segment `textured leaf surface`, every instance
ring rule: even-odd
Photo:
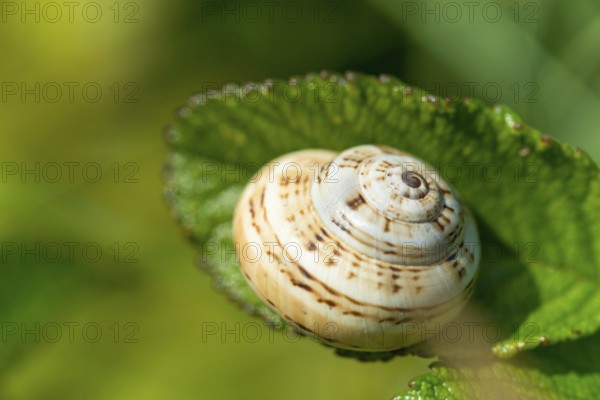
[[[479,369],[469,369],[457,370],[445,368],[436,368],[433,373],[418,378],[411,382],[411,390],[394,398],[398,400],[435,399],[457,400],[462,399],[529,399],[534,400],[541,399],[552,400],[565,398],[587,400],[595,397],[600,389],[597,376],[582,378],[572,375],[548,376],[535,369],[519,368],[499,363],[492,366]]]
[[[585,153],[560,144],[524,124],[509,110],[500,106],[491,108],[472,100],[449,101],[432,97],[393,78],[321,73],[287,81],[271,81],[239,87],[225,86],[222,91],[196,95],[179,111],[177,121],[165,132],[170,148],[166,171],[166,193],[174,214],[201,250],[200,261],[215,277],[218,284],[249,311],[260,315],[276,324],[283,323],[249,289],[239,271],[230,232],[234,206],[246,182],[261,165],[284,153],[305,148],[324,148],[340,150],[359,144],[378,143],[406,150],[431,163],[458,191],[475,212],[482,234],[483,258],[476,294],[464,319],[479,330],[492,323],[500,334],[484,336],[483,344],[467,354],[473,356],[492,347],[496,356],[509,357],[521,351],[593,334],[600,325],[600,300],[598,264],[600,249],[600,181],[597,167]],[[449,357],[456,356],[439,346],[438,354]]]
[[[597,398],[600,391],[600,372],[596,367],[600,361],[600,336],[596,334],[578,342],[572,342],[548,349],[538,349],[519,359],[519,364],[497,362],[487,366],[455,368],[441,365],[432,366],[432,373],[413,379],[409,384],[411,389],[397,396],[394,400],[435,399],[461,400],[475,399],[491,400],[500,399],[517,399],[530,400],[545,399],[554,400],[565,399],[584,400]]]

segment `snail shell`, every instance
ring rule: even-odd
[[[425,340],[427,335],[455,317],[471,295],[479,264],[480,250],[477,228],[470,212],[434,169],[416,157],[388,147],[363,144],[340,153],[323,150],[304,150],[285,155],[264,166],[246,187],[236,208],[234,220],[234,239],[242,271],[255,292],[274,310],[298,329],[332,346],[363,351],[382,351],[402,348]]]

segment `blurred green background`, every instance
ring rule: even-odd
[[[1,243],[0,288],[0,399],[90,399],[309,398],[384,399],[405,388],[409,378],[426,372],[430,360],[399,358],[387,363],[363,363],[335,356],[332,351],[309,340],[296,341],[262,326],[214,289],[208,276],[195,267],[196,250],[187,243],[162,199],[161,167],[166,154],[160,131],[171,120],[173,110],[197,90],[214,88],[224,83],[285,77],[325,69],[388,73],[443,96],[473,96],[492,103],[503,102],[515,109],[529,124],[600,159],[600,3],[591,0],[557,1],[434,2],[375,0],[354,1],[204,2],[178,0],[169,2],[2,2],[0,29],[0,208]]]

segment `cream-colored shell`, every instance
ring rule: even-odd
[[[258,295],[274,310],[299,329],[335,347],[366,351],[380,351],[398,349],[417,343],[456,316],[471,294],[479,263],[480,249],[477,230],[472,216],[453,191],[430,166],[413,156],[388,147],[363,145],[338,153],[322,150],[306,150],[287,154],[266,165],[248,184],[237,206],[234,221],[234,239],[241,267],[246,278]]]

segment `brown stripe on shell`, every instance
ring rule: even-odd
[[[318,303],[324,303],[331,307],[336,307],[337,305],[338,304],[333,301],[325,299],[317,299]]]
[[[355,311],[345,311],[344,310],[343,315],[350,315],[358,317],[364,317],[365,315],[359,312]]]
[[[340,169],[345,168],[357,169],[359,166],[360,165],[356,163],[350,164],[351,163],[345,164],[347,163],[342,163],[338,165]]]
[[[312,287],[308,285],[301,282],[295,282],[294,285],[303,289],[307,291],[312,292]]]
[[[364,198],[361,194],[358,194],[356,197],[347,201],[347,204],[351,209],[356,210],[362,205],[367,203],[366,202]]]

